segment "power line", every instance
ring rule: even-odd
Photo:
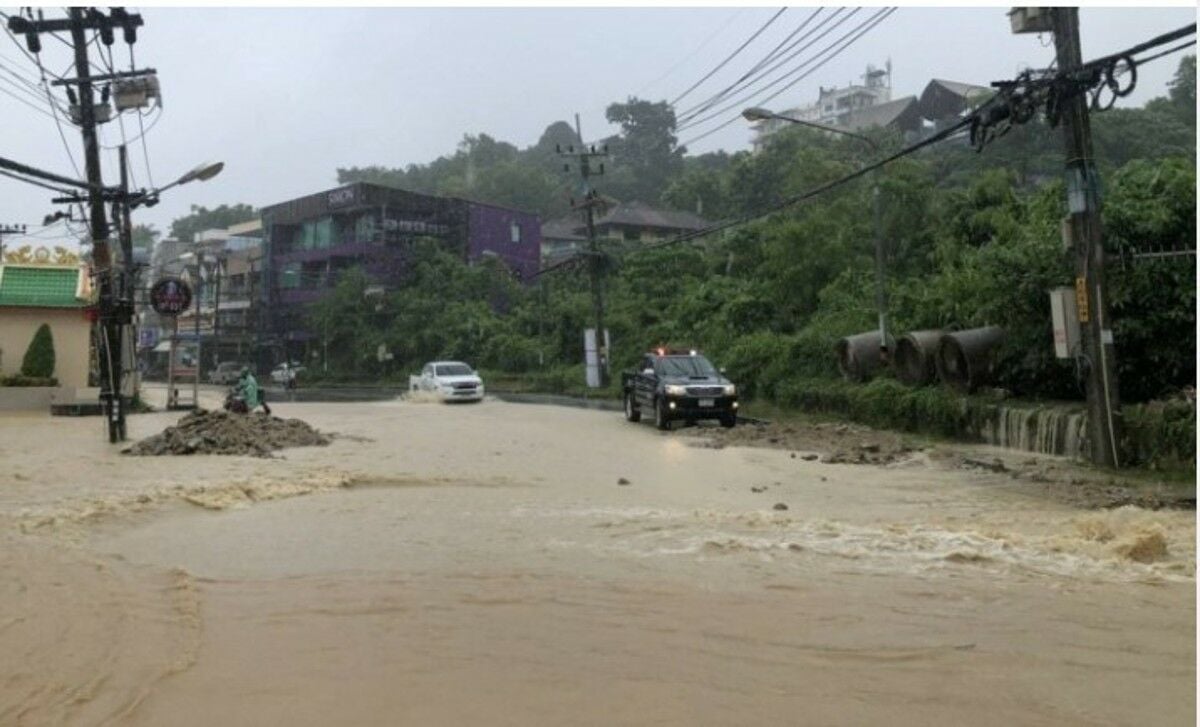
[[[42,100],[40,90],[36,91],[32,91],[27,87],[8,77],[0,75],[0,81],[4,82],[17,91],[22,93],[28,96],[32,96],[35,101],[40,104]]]
[[[34,111],[50,118],[51,114],[46,111],[39,106],[33,104],[21,97],[20,97],[4,88],[0,88],[0,92],[10,97],[28,107]]]
[[[146,137],[148,130],[144,124],[144,116],[138,108],[139,137],[143,151],[143,157],[150,188],[155,188],[150,162]],[[162,100],[160,95],[157,102],[159,113],[150,127],[152,129],[162,117]],[[135,69],[136,65],[133,46],[131,43],[129,47],[130,67],[131,71]]]
[[[863,29],[813,67],[784,87],[757,103],[756,105],[764,104],[775,98],[814,73],[843,52],[847,48],[885,19],[895,9],[891,9],[872,21],[868,21],[868,27],[858,26]],[[684,146],[706,138],[727,127],[741,118],[740,113],[735,115],[716,127],[700,135],[693,137],[682,144]],[[698,122],[689,126],[698,125],[714,118],[725,112],[742,105],[744,99],[728,106]]]
[[[830,61],[893,13],[896,8],[882,9],[846,33],[804,62],[799,64],[763,87],[753,90],[727,105],[702,118],[689,121],[677,130],[691,128],[708,122],[731,110],[738,109],[757,94],[764,92],[796,75],[813,63],[817,64],[785,85],[773,94],[756,102],[755,105],[762,105],[793,87]]]
[[[710,226],[706,228],[638,248],[635,252],[667,246],[699,238],[759,219],[839,187],[931,145],[960,136],[965,129],[974,130],[979,124],[993,124],[1012,117],[1011,105],[1018,100],[1018,83],[1003,83],[999,92],[954,124],[931,136],[907,146],[891,155],[803,193],[785,198],[765,207]],[[1104,69],[1122,61],[1133,61],[1135,66],[1138,62],[1131,57],[1145,50],[1172,42],[1179,38],[1196,32],[1196,23],[1160,36],[1126,50],[1085,63],[1071,74],[1060,74],[1036,80],[1026,73],[1026,82],[1046,92],[1067,95],[1077,92],[1069,87],[1073,84],[1088,83],[1104,84]],[[1140,63],[1156,59],[1168,54],[1164,52],[1145,58]],[[1182,46],[1176,46],[1171,52],[1179,51]]]
[[[66,195],[73,195],[74,191],[64,189],[59,187],[55,187],[44,182],[22,176],[6,170],[0,169],[0,175],[14,179],[19,181],[37,186]]]
[[[660,76],[644,85],[634,93],[635,97],[640,95],[647,89],[664,80],[677,70],[685,63],[690,60],[706,46],[741,14],[746,11],[746,7],[737,10],[730,16],[714,29],[714,31],[689,53],[678,61]]]
[[[805,39],[817,31],[821,32],[782,60],[756,74],[748,83],[743,84],[745,93],[740,96],[743,100],[777,84],[806,67],[839,42],[855,31],[849,31],[824,49],[818,51],[812,56],[797,63],[762,87],[755,89],[749,87],[758,81],[771,74],[815,45],[828,35],[842,26],[862,9],[856,8],[839,18],[844,8],[839,8],[831,15],[824,19],[806,35]],[[702,111],[687,114],[686,125],[695,125],[704,121],[697,118]],[[720,111],[706,118],[720,115]],[[835,20],[832,26],[824,27]]]
[[[719,63],[716,67],[669,103],[670,106],[674,106],[682,99],[720,70],[742,51],[773,23],[779,17],[787,10],[786,6],[775,13],[770,19],[745,41],[732,53]]]
[[[1135,63],[1140,65],[1172,54],[1184,50],[1191,48],[1197,44],[1194,40],[1176,46],[1156,54],[1142,58],[1134,59]]]
[[[720,101],[739,88],[760,78],[808,47],[811,43],[769,69],[759,72],[767,64],[786,53],[790,52],[814,32],[843,12],[843,8],[839,8],[815,28],[784,47],[792,38],[824,11],[824,7],[819,7],[807,18],[783,41],[765,57],[733,83],[707,99],[686,109],[679,113],[679,119],[684,120],[706,110]]]

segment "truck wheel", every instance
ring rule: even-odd
[[[630,422],[636,423],[640,421],[641,417],[641,413],[634,404],[632,392],[626,392],[624,399],[624,411],[626,420]]]
[[[723,414],[720,418],[720,423],[723,428],[732,428],[736,426],[737,421],[737,417],[736,413],[729,413],[727,414]]]
[[[660,430],[670,430],[671,426],[671,420],[665,400],[661,399],[656,399],[655,410],[655,426]]]

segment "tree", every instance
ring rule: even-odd
[[[52,334],[48,325],[44,323],[37,329],[23,359],[20,373],[24,376],[49,379],[53,377],[56,363]]]
[[[207,229],[219,229],[256,219],[259,212],[251,205],[238,203],[233,205],[223,204],[211,210],[202,206],[192,205],[190,214],[172,221],[170,229],[171,238],[190,243],[196,234]]]
[[[133,227],[131,234],[132,242],[134,249],[143,249],[148,252],[152,251],[157,241],[161,234],[153,225],[138,224]]]
[[[1170,102],[1175,108],[1182,119],[1194,126],[1196,118],[1196,55],[1185,56],[1181,61],[1174,78],[1168,85]]]
[[[630,172],[631,179],[621,185],[609,184],[609,193],[619,198],[657,201],[670,181],[683,169],[686,148],[677,146],[675,111],[665,102],[650,102],[631,97],[624,103],[613,103],[606,110],[607,121],[621,125],[621,134],[610,149],[613,156],[613,166]]]

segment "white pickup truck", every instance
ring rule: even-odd
[[[455,361],[434,361],[426,364],[419,375],[409,377],[410,391],[431,393],[437,396],[443,401],[481,401],[484,396],[484,384],[476,372],[467,364]]]

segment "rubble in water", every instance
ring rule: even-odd
[[[206,454],[241,455],[269,457],[273,451],[287,447],[328,445],[332,438],[318,431],[300,419],[284,419],[260,413],[238,414],[222,411],[209,411],[201,409],[187,415],[175,425],[167,428],[161,433],[144,439],[123,450],[123,454],[144,456]]]

